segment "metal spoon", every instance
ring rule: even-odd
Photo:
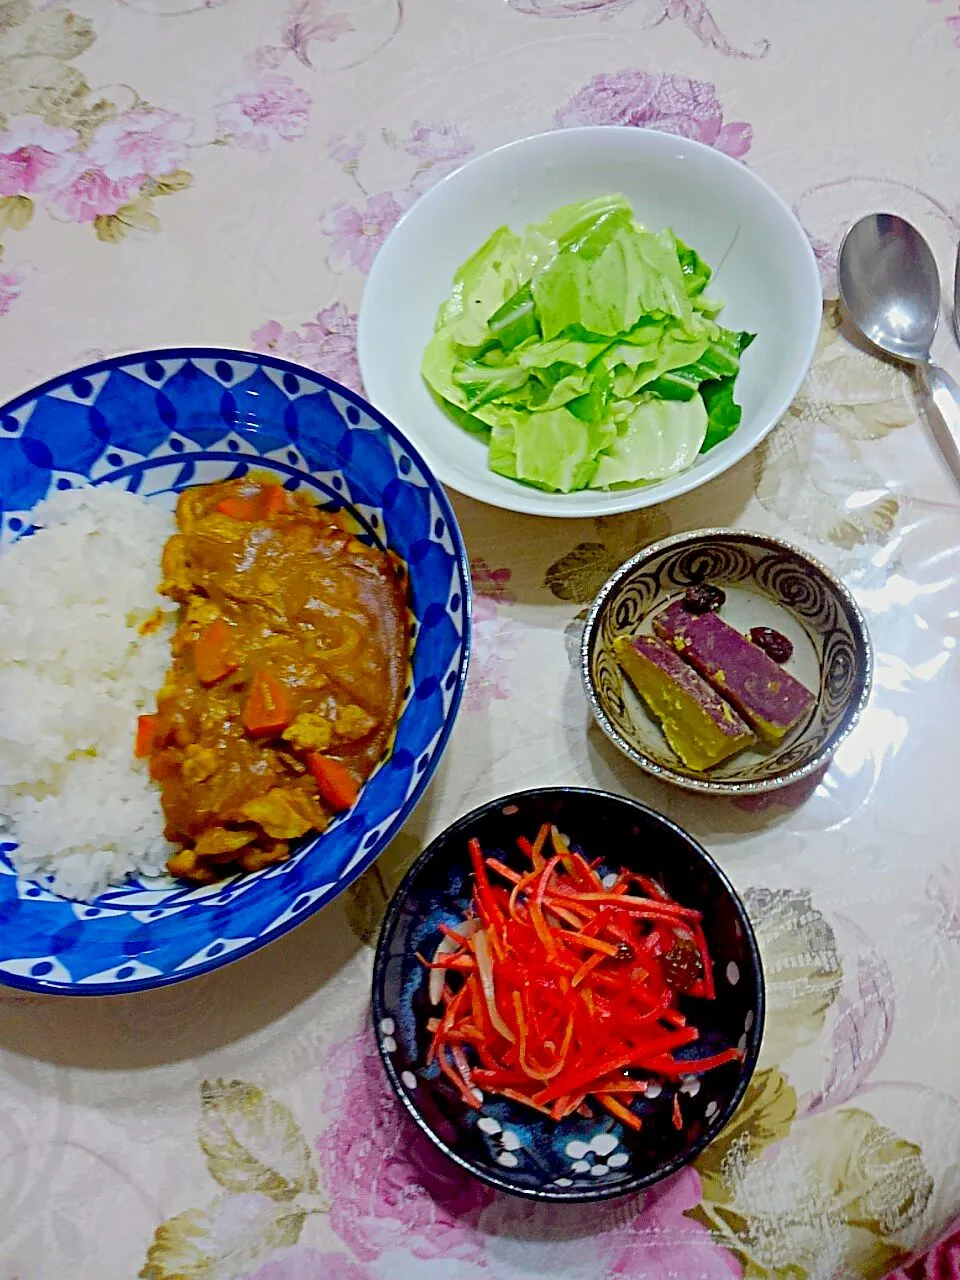
[[[935,259],[923,236],[908,222],[892,214],[872,214],[850,227],[841,246],[838,263],[838,279],[842,301],[854,325],[878,348],[912,366],[936,412],[929,422],[944,458],[960,484],[960,387],[949,375],[930,360],[930,350],[939,320],[942,287]]]

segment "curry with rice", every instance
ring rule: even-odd
[[[176,507],[177,530],[164,549],[161,591],[181,604],[179,624],[172,640],[173,661],[157,700],[157,713],[138,720],[136,754],[149,757],[150,775],[161,784],[167,839],[181,846],[167,864],[172,874],[200,883],[212,882],[229,870],[253,871],[289,858],[291,841],[326,828],[332,815],[352,806],[363,783],[388,748],[399,712],[410,659],[405,566],[394,556],[359,540],[342,513],[331,513],[266,478],[246,477],[184,490]]]

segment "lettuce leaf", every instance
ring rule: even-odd
[[[591,488],[605,488],[620,484],[663,479],[679,473],[692,465],[701,449],[708,426],[708,414],[702,398],[697,396],[688,401],[672,401],[650,398],[636,405],[630,415],[618,428],[615,440],[600,454],[596,469],[589,483]]]
[[[708,296],[712,268],[668,228],[655,234],[636,223],[629,202],[619,195],[607,195],[563,207],[519,235],[501,226],[458,271],[423,357],[422,376],[457,424],[488,439],[490,468],[495,472],[545,489],[560,491],[648,482],[678,473],[736,429],[743,414],[733,395],[741,357],[754,335],[722,328],[714,319],[723,305]]]
[[[691,399],[703,383],[724,379],[734,380],[739,371],[741,353],[753,340],[755,335],[744,332],[737,332],[723,329],[718,326],[716,336],[705,345],[703,352],[695,362],[666,370],[647,386],[648,392],[669,399]]]
[[[468,348],[482,346],[489,338],[488,319],[521,285],[522,242],[508,227],[500,227],[455,274],[450,298],[441,306],[436,325],[437,334],[444,330],[455,343]]]
[[[686,244],[678,237],[674,237],[675,246],[677,254],[685,280],[685,285],[688,295],[692,298],[701,295],[712,277],[712,270],[703,260],[696,251]]]
[[[662,313],[690,322],[693,313],[676,251],[668,232],[656,236],[622,219],[611,218],[595,234],[588,252],[577,244],[564,249],[533,278],[531,286],[544,339],[553,338],[574,324],[598,334],[613,337],[635,328],[642,315]]]
[[[734,378],[731,377],[710,382],[704,383],[700,390],[700,398],[704,404],[708,417],[708,426],[701,448],[701,452],[707,452],[732,434],[739,425],[742,417],[742,407],[733,399]]]
[[[611,442],[617,429],[609,423],[592,424],[584,422],[563,408],[546,412],[505,415],[502,422],[491,433],[489,463],[494,472],[552,491],[567,492],[584,488],[590,483],[597,466],[597,457],[604,445]]]

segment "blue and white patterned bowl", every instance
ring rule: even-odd
[[[722,870],[692,837],[657,812],[628,798],[591,789],[554,787],[524,791],[496,799],[456,821],[429,845],[397,888],[382,926],[374,965],[373,1010],[380,1052],[391,1085],[418,1127],[458,1166],[500,1190],[539,1201],[586,1202],[634,1193],[687,1166],[725,1127],[742,1099],[758,1059],[764,1020],[764,982],[758,948],[746,910]],[[470,903],[473,881],[467,841],[476,836],[484,850],[520,870],[517,837],[532,838],[543,822],[555,823],[588,858],[603,858],[602,874],[627,868],[661,880],[671,896],[703,913],[703,925],[714,966],[717,998],[709,1002],[681,997],[681,1009],[697,1023],[701,1042],[678,1051],[677,1057],[697,1057],[737,1045],[744,1057],[698,1077],[692,1075],[650,1091],[633,1106],[643,1121],[639,1133],[603,1112],[591,1119],[575,1115],[557,1123],[507,1099],[486,1095],[479,1111],[471,1109],[434,1064],[427,1065],[427,1020],[436,1010],[428,1001],[428,973],[417,955],[433,955],[441,936],[439,925],[460,923]],[[674,1097],[679,1097],[683,1127],[673,1125]]]
[[[366,784],[356,807],[319,837],[306,840],[287,863],[201,888],[136,881],[106,892],[90,905],[69,902],[15,875],[8,858],[15,845],[0,834],[0,982],[30,989],[79,995],[127,992],[172,983],[221,966],[274,940],[337,896],[376,858],[418,803],[447,744],[465,681],[470,643],[470,590],[468,562],[456,520],[441,487],[401,433],[357,394],[310,370],[276,358],[217,348],[174,348],[110,358],[56,378],[0,407],[0,549],[30,530],[30,511],[53,490],[88,484],[114,484],[171,506],[179,490],[241,474],[251,467],[272,472],[285,484],[352,513],[371,540],[396,552],[409,566],[412,647],[411,676],[391,753]]]

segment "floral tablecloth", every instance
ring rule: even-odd
[[[523,134],[586,123],[650,126],[703,140],[757,170],[793,204],[822,262],[825,303],[817,361],[796,402],[768,442],[726,476],[691,496],[645,513],[578,523],[514,517],[455,496],[477,587],[475,653],[460,721],[431,792],[382,861],[332,907],[268,949],[221,972],[153,994],[88,1001],[0,993],[0,1280],[171,1280],[560,1280],[880,1277],[947,1235],[960,1207],[960,810],[955,729],[960,717],[960,501],[932,448],[906,375],[855,348],[841,332],[834,275],[838,239],[847,222],[871,208],[902,212],[923,228],[948,274],[960,228],[960,8],[956,0],[806,0],[763,5],[737,0],[0,0],[0,397],[102,353],[161,344],[219,343],[275,351],[360,387],[353,339],[365,274],[390,227],[426,187],[474,153]],[[760,1065],[738,1118],[690,1169],[646,1196],[583,1211],[536,1208],[469,1182],[411,1133],[388,1094],[367,1024],[371,947],[386,898],[421,843],[469,807],[521,784],[580,782],[634,794],[681,821],[718,856],[745,897],[761,938],[771,1007]],[[741,802],[700,802],[643,779],[590,726],[574,660],[586,606],[610,570],[646,541],[670,531],[724,524],[762,528],[805,543],[845,577],[869,617],[877,652],[876,690],[860,727],[822,777],[787,794]],[[938,1277],[960,1275],[960,1236],[910,1270]],[[939,355],[958,375],[960,358],[944,330]]]

